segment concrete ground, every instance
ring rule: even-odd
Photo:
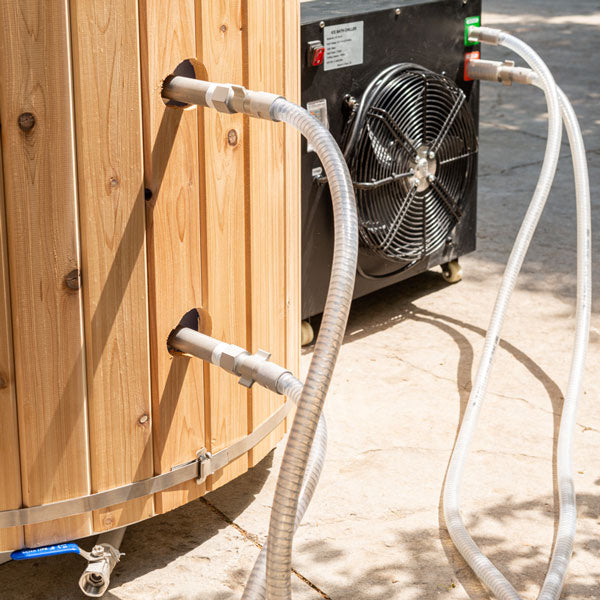
[[[542,94],[534,89],[482,85],[478,251],[463,259],[464,281],[449,287],[435,271],[356,301],[326,407],[330,431],[328,462],[312,505],[295,539],[295,599],[413,600],[490,598],[450,543],[442,516],[441,493],[447,465],[482,347],[484,335],[504,265],[539,172],[546,126]],[[470,530],[481,547],[526,599],[536,597],[547,567],[557,522],[554,453],[574,327],[575,258],[574,199],[569,152],[565,139],[557,180],[515,293],[465,477],[463,513]],[[128,554],[116,568],[107,599],[220,600],[237,599],[265,535],[282,446],[251,472],[202,500],[129,528],[121,549]],[[538,49],[573,102],[585,134],[593,191],[600,182],[600,87],[598,83],[600,47],[600,6],[596,0],[485,0],[484,24],[507,28]],[[600,279],[597,275],[587,375],[579,412],[574,458],[579,521],[575,548],[563,597],[571,599],[600,598],[600,314]],[[79,557],[67,556],[0,567],[0,597],[14,600],[35,598],[80,599],[76,583],[84,563]],[[593,194],[595,231],[600,230],[599,195]],[[485,49],[486,58],[508,56],[500,49]],[[595,234],[596,275],[600,261],[600,241]],[[303,355],[304,370],[310,359],[310,351]]]

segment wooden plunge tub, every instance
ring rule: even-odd
[[[299,349],[299,143],[296,133],[282,125],[199,109],[166,108],[160,96],[162,80],[185,59],[196,58],[211,80],[240,83],[251,89],[280,93],[293,100],[298,97],[298,3],[278,0],[107,0],[60,2],[41,0],[4,0],[0,5],[0,100],[2,180],[0,204],[0,510],[30,507],[94,493],[151,477],[195,458],[202,446],[214,452],[247,434],[281,405],[283,399],[262,389],[241,387],[233,376],[190,358],[172,356],[165,345],[169,333],[189,309],[200,308],[202,331],[255,352],[260,347],[273,353],[273,360],[297,372]],[[0,529],[0,551],[56,543],[128,524],[171,510],[240,475],[263,458],[284,435],[282,424],[259,445],[199,486],[194,480],[169,490],[89,513],[32,525]]]

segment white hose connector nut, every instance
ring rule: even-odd
[[[498,82],[508,86],[512,85],[513,82],[529,85],[533,83],[537,76],[533,70],[527,68],[515,67],[514,61],[507,60],[503,62],[477,59],[472,59],[467,62],[467,74],[470,79],[477,80],[484,80]]]
[[[214,349],[211,361],[215,365],[219,366],[231,374],[239,375],[237,367],[240,357],[250,354],[244,349],[235,345],[225,343],[221,343]]]
[[[500,45],[500,37],[503,32],[499,29],[484,27],[471,26],[468,31],[468,40],[471,42],[478,42],[493,45]]]

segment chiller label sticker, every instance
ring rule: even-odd
[[[324,71],[331,70],[363,63],[363,21],[327,26],[324,29],[324,42],[325,48]]]

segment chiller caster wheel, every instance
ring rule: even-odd
[[[311,325],[308,321],[302,321],[301,326],[301,346],[305,346],[309,344],[313,341],[314,337],[314,331]]]
[[[441,265],[442,271],[442,275],[445,281],[449,283],[456,283],[462,280],[462,268],[457,260],[454,260],[447,263]]]

